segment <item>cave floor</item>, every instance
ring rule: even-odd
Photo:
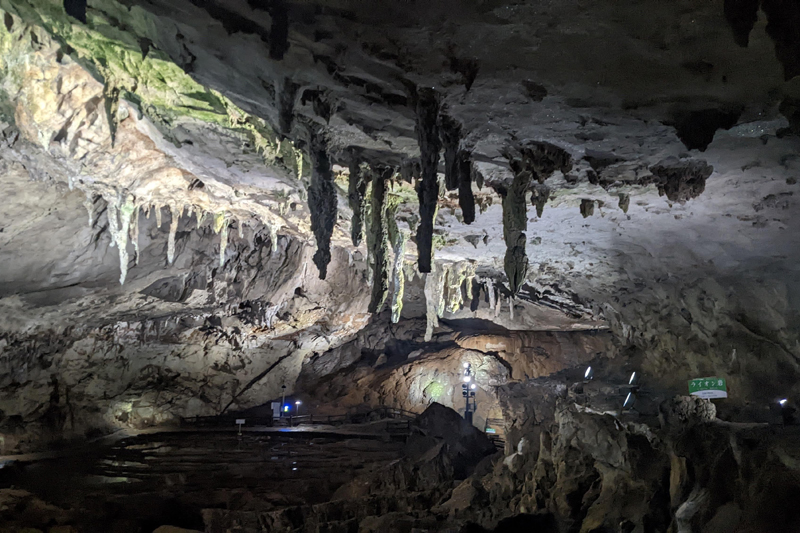
[[[386,442],[374,433],[353,434],[345,429],[336,433],[300,428],[247,430],[240,436],[234,431],[181,431],[142,434],[123,438],[113,443],[88,446],[70,455],[25,463],[17,462],[0,470],[0,488],[23,489],[56,506],[70,510],[71,521],[81,531],[112,531],[121,532],[148,531],[165,524],[203,530],[202,510],[212,508],[236,511],[269,511],[295,505],[321,503],[329,500],[337,488],[359,475],[382,468],[402,455],[403,443]]]

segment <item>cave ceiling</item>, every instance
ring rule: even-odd
[[[694,1],[582,2],[443,1],[89,0],[88,4],[42,0],[1,0],[3,57],[4,229],[0,235],[0,306],[10,329],[33,330],[78,320],[95,324],[190,313],[216,313],[269,292],[272,304],[299,286],[327,271],[328,291],[343,280],[329,265],[374,262],[348,279],[337,300],[362,289],[366,296],[347,307],[360,325],[367,318],[365,301],[390,307],[397,270],[385,257],[403,234],[406,277],[406,314],[425,314],[423,271],[444,266],[464,277],[493,281],[501,298],[516,296],[524,307],[516,313],[527,329],[597,328],[621,319],[626,302],[657,302],[674,287],[703,285],[709,277],[733,287],[750,280],[766,283],[790,308],[798,297],[796,281],[800,241],[797,186],[800,168],[799,10],[792,2]],[[224,288],[208,289],[212,269],[226,267],[226,251],[245,256],[260,243],[289,250],[285,238],[307,245],[299,260],[231,276]],[[361,212],[354,176],[364,171],[373,201],[376,183],[387,177],[386,201]],[[377,233],[353,245],[352,221],[367,218],[390,225]],[[483,314],[510,328],[515,320],[490,309]],[[131,223],[150,228],[137,233],[139,250],[130,247]],[[385,287],[369,290],[376,269],[386,273]],[[312,325],[320,316],[308,311],[296,328]],[[474,316],[455,305],[451,319]]]

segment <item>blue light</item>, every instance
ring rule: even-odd
[[[284,408],[284,412],[288,412],[290,408],[290,406],[289,405],[285,405]]]

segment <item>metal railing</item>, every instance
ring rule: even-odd
[[[417,413],[399,408],[384,406],[379,406],[371,409],[349,411],[343,414],[327,415],[316,415],[312,413],[304,415],[289,414],[278,418],[260,416],[234,415],[224,415],[181,418],[181,426],[210,427],[221,427],[234,426],[237,419],[245,418],[247,426],[286,426],[293,427],[300,424],[327,425],[335,426],[340,425],[365,423],[376,420],[389,419],[402,419],[407,421],[417,417]]]

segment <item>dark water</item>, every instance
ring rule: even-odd
[[[371,439],[342,436],[316,436],[300,433],[256,433],[204,432],[200,433],[165,433],[127,438],[109,446],[90,448],[68,457],[9,466],[0,470],[0,488],[14,487],[28,490],[46,502],[72,510],[71,524],[83,532],[150,532],[161,524],[204,530],[201,511],[205,508],[256,511],[267,511],[287,506],[328,501],[338,487],[362,473],[379,468],[400,456],[402,445]]]

